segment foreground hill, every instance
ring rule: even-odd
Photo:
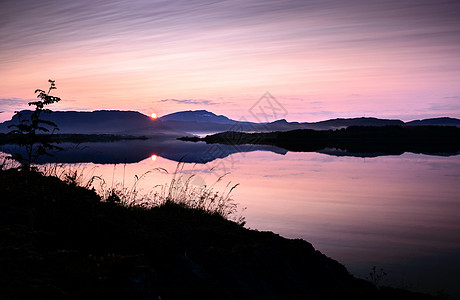
[[[341,264],[317,251],[307,241],[286,239],[270,232],[260,232],[246,229],[219,216],[169,203],[153,209],[134,207],[128,208],[116,203],[117,197],[111,197],[113,201],[103,202],[95,192],[77,186],[71,176],[65,183],[54,177],[46,177],[34,172],[21,172],[11,170],[0,170],[0,255],[0,299],[7,299],[192,299],[433,299],[429,296],[388,288],[378,289],[370,283],[351,276]]]

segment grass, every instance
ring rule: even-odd
[[[239,185],[228,182],[223,191],[217,191],[215,185],[225,179],[226,174],[218,178],[213,184],[209,185],[204,184],[200,185],[193,184],[193,180],[197,177],[197,174],[193,174],[193,170],[184,170],[186,164],[180,161],[176,166],[169,183],[159,184],[153,185],[148,193],[143,193],[138,187],[140,182],[146,180],[149,174],[157,172],[169,174],[168,170],[160,167],[154,168],[143,173],[139,176],[135,174],[134,183],[130,187],[125,185],[125,173],[126,163],[123,167],[123,176],[122,182],[115,182],[115,171],[117,166],[114,165],[112,180],[109,182],[105,179],[95,174],[96,167],[89,168],[84,164],[77,164],[73,165],[65,164],[50,164],[39,166],[38,169],[43,175],[55,177],[70,185],[82,187],[86,189],[94,189],[101,197],[103,201],[118,203],[127,207],[135,207],[148,208],[159,207],[168,204],[176,204],[185,208],[199,210],[211,215],[216,215],[235,222],[244,227],[245,220],[238,208],[237,204],[231,195],[232,191]]]

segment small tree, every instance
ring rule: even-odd
[[[63,149],[53,144],[52,138],[50,134],[40,134],[43,133],[49,133],[51,129],[51,134],[60,129],[55,123],[47,120],[40,119],[40,114],[52,112],[44,106],[61,101],[60,97],[51,96],[50,94],[52,90],[56,89],[55,82],[54,80],[49,80],[50,86],[48,93],[38,88],[35,92],[40,100],[27,103],[31,106],[35,106],[35,110],[28,116],[24,116],[24,112],[15,112],[17,115],[19,120],[19,124],[10,125],[9,128],[16,128],[8,133],[17,136],[18,144],[26,149],[26,155],[19,153],[14,153],[10,158],[16,160],[21,163],[22,170],[31,170],[31,165],[42,155],[51,156],[50,150],[61,150]],[[59,141],[54,141],[55,143]]]

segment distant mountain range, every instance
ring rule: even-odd
[[[446,117],[443,117],[439,118],[434,118],[421,120],[417,120],[411,121],[406,123],[406,125],[421,126],[454,126],[459,127],[460,125],[460,120],[458,119]]]
[[[159,120],[155,120],[145,115],[135,111],[99,110],[100,111],[87,112],[65,111],[58,111],[50,113],[42,113],[41,118],[45,120],[51,121],[58,125],[59,129],[59,133],[66,134],[70,133],[85,134],[113,134],[136,135],[144,135],[148,136],[157,135],[179,135],[183,133],[168,127]],[[19,124],[19,119],[16,114],[11,120],[0,123],[0,133],[10,132],[8,125]],[[23,117],[27,119],[32,112],[28,110],[22,111]]]
[[[230,119],[222,115],[217,115],[211,112],[204,110],[198,110],[196,111],[184,111],[178,112],[161,117],[160,120],[169,127],[178,130],[190,132],[212,133],[226,131],[247,131],[251,132],[260,131],[264,132],[271,131],[286,131],[298,129],[305,129],[324,130],[344,128],[351,126],[373,126],[402,125],[412,126],[425,125],[448,126],[455,126],[460,127],[460,119],[450,118],[446,117],[411,121],[406,123],[400,120],[385,119],[381,119],[369,117],[351,118],[341,118],[333,119],[317,122],[288,122],[284,119],[268,123],[264,123],[242,122]]]
[[[460,127],[460,119],[446,117],[411,121],[406,123],[400,120],[381,119],[365,117],[345,119],[341,118],[315,122],[287,122],[284,118],[270,123],[263,123],[243,122],[230,119],[222,115],[217,115],[206,110],[182,111],[166,115],[156,120],[138,112],[132,111],[102,110],[92,112],[60,111],[42,115],[44,119],[56,123],[60,129],[59,133],[69,133],[92,134],[102,133],[152,136],[159,135],[183,136],[187,133],[213,133],[225,131],[245,131],[249,132],[286,131],[298,129],[305,129],[324,130],[344,128],[351,126],[376,126],[397,125],[416,126],[420,125],[453,126]],[[0,133],[10,132],[8,126],[19,122],[16,114],[11,120],[0,123]],[[32,111],[21,111],[26,118]]]

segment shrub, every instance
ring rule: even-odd
[[[35,92],[37,94],[38,101],[28,102],[29,106],[35,106],[35,110],[31,114],[27,114],[17,111],[16,113],[19,120],[19,124],[14,124],[7,127],[14,128],[9,134],[17,136],[18,142],[20,146],[25,148],[25,155],[19,153],[15,153],[9,158],[16,160],[21,163],[21,168],[26,171],[31,169],[31,165],[42,155],[53,156],[50,152],[52,149],[61,150],[61,148],[53,144],[49,134],[39,134],[42,133],[53,133],[59,129],[57,125],[50,121],[41,119],[40,117],[42,113],[48,113],[52,111],[44,107],[61,100],[59,97],[51,96],[50,94],[52,90],[56,89],[55,82],[56,81],[49,79],[50,87],[47,93],[39,88]]]

